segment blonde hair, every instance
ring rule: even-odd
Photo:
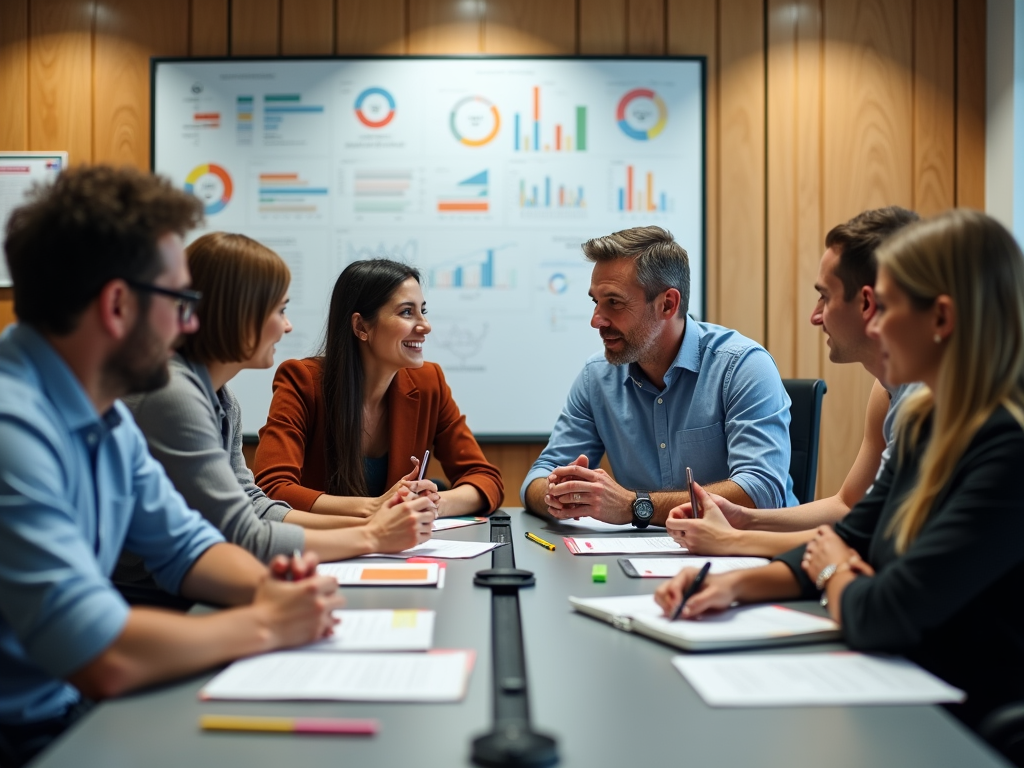
[[[902,404],[896,426],[903,458],[918,442],[925,419],[932,415],[931,439],[922,457],[918,480],[912,491],[901,501],[887,534],[896,536],[896,552],[905,552],[920,530],[974,435],[998,407],[1004,406],[1024,428],[1024,256],[1011,234],[994,219],[975,211],[959,209],[904,227],[877,250],[878,263],[920,311],[931,307],[939,296],[949,296],[955,309],[955,325],[940,363],[935,394],[925,387]]]
[[[187,358],[205,364],[213,362],[236,362],[248,359],[258,346],[263,324],[279,302],[284,298],[290,283],[290,270],[278,254],[260,243],[244,235],[221,232],[213,232],[202,236],[188,246],[186,250],[193,288],[203,293],[197,309],[199,327],[196,332],[185,336],[180,352]]]

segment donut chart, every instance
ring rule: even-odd
[[[619,102],[616,113],[618,124],[623,133],[635,140],[651,140],[660,134],[667,124],[668,112],[666,104],[660,96],[651,89],[637,88],[625,94]],[[649,112],[649,108],[645,108],[645,102],[652,102],[657,111],[656,119],[651,127],[646,127],[645,123],[649,122],[652,116]]]
[[[357,119],[365,126],[374,129],[379,129],[389,124],[395,115],[396,103],[392,95],[385,89],[378,87],[370,87],[362,91],[356,99],[354,107]],[[386,103],[389,111],[380,119],[373,119],[366,112],[375,105],[379,107],[381,99]],[[369,105],[365,104],[368,99],[371,103]]]
[[[186,177],[184,189],[187,193],[197,196],[204,202],[204,212],[208,215],[216,214],[224,209],[231,200],[233,189],[232,179],[226,170],[222,167],[212,163],[196,166]],[[209,177],[206,184],[200,185],[204,177]]]
[[[478,147],[486,145],[497,136],[501,125],[500,114],[496,106],[486,98],[476,95],[463,98],[453,106],[450,116],[450,128],[453,135],[459,142],[467,146]]]

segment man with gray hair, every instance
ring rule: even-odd
[[[686,466],[707,490],[744,506],[772,508],[796,504],[790,477],[789,401],[774,361],[763,347],[735,331],[687,317],[690,277],[687,252],[662,227],[648,226],[621,231],[583,244],[584,255],[594,263],[590,292],[595,307],[591,324],[601,335],[605,351],[590,358],[575,381],[547,445],[524,481],[520,495],[528,511],[561,519],[586,516],[612,524],[663,525],[671,509],[688,501]],[[616,478],[596,467],[606,452]]]

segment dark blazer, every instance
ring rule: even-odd
[[[841,597],[841,618],[846,641],[854,649],[903,654],[969,694],[966,704],[949,707],[958,717],[973,725],[997,705],[1024,698],[1024,496],[1020,481],[1024,458],[1024,430],[1005,408],[999,408],[979,430],[958,462],[917,537],[902,556],[895,553],[895,539],[886,533],[899,503],[917,483],[919,465],[930,434],[930,424],[924,425],[918,446],[900,460],[902,446],[899,442],[871,491],[834,527],[839,536],[876,569],[876,577],[859,577],[847,586]],[[778,557],[794,571],[806,597],[819,594],[800,567],[804,546]]]
[[[485,496],[488,511],[496,510],[503,500],[503,483],[498,469],[488,463],[453,399],[440,367],[426,361],[422,368],[399,370],[387,392],[390,428],[387,487],[391,486],[412,469],[411,456],[421,457],[428,447],[439,461],[453,487],[466,484],[476,487]],[[274,376],[272,401],[267,423],[260,431],[260,439],[255,458],[255,482],[272,498],[284,501],[297,509],[308,510],[326,488],[325,431],[325,408],[320,381],[321,358],[283,361]]]

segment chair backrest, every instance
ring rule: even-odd
[[[790,411],[791,419],[790,427],[791,451],[790,473],[793,483],[794,494],[800,504],[814,500],[818,462],[818,451],[822,400],[827,388],[826,383],[819,379],[783,379],[782,382],[792,402]]]

